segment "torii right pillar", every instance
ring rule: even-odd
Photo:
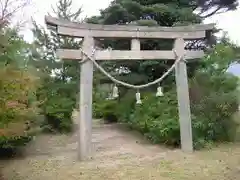
[[[179,119],[181,139],[181,149],[185,152],[193,152],[193,147],[192,130],[191,115],[190,106],[189,93],[188,80],[186,62],[184,59],[184,55],[185,51],[184,46],[185,48],[184,40],[183,38],[179,38],[175,40],[175,42],[174,49],[178,57],[183,57],[183,59],[179,62],[175,68],[176,87],[177,89],[178,107],[179,115]]]

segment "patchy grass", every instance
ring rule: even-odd
[[[192,155],[185,155],[178,151],[168,152],[165,157],[162,158],[156,157],[156,159],[143,159],[139,158],[139,162],[136,157],[126,156],[116,156],[106,160],[106,162],[97,161],[83,162],[82,163],[76,162],[62,162],[65,160],[49,157],[35,157],[16,161],[10,165],[4,170],[8,180],[38,180],[42,179],[49,180],[55,179],[60,180],[75,180],[79,179],[84,180],[90,180],[88,179],[97,180],[109,179],[116,180],[125,180],[129,179],[133,180],[146,179],[159,180],[157,179],[166,180],[189,180],[194,178],[196,180],[219,180],[217,179],[226,180],[234,180],[240,179],[240,148],[233,145],[225,145],[227,146],[217,148],[209,152],[197,152]]]
[[[7,162],[2,162],[4,175],[7,180],[80,180],[162,180],[240,180],[240,144],[227,144],[221,145],[210,150],[197,151],[192,154],[186,154],[178,150],[171,150],[144,142],[142,139],[125,130],[120,130],[112,125],[108,125],[99,128],[95,128],[93,132],[93,142],[95,151],[90,159],[84,162],[78,162],[76,152],[76,135],[69,137],[65,135],[45,136],[37,138],[35,142],[27,148],[33,154],[28,154],[25,158],[12,160]]]

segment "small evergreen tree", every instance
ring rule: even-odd
[[[46,119],[45,124],[48,129],[52,131],[70,131],[72,127],[72,122],[71,117],[72,111],[76,104],[76,100],[79,89],[79,63],[76,61],[60,61],[56,56],[56,49],[61,48],[78,49],[81,45],[81,40],[77,40],[73,38],[65,37],[60,37],[56,34],[55,30],[51,30],[49,35],[45,30],[34,23],[34,27],[33,31],[35,40],[34,44],[38,50],[34,53],[37,60],[33,62],[36,67],[41,71],[44,76],[43,80],[44,84],[42,88],[38,90],[38,95],[39,99],[43,101],[41,108]],[[59,0],[56,5],[55,10],[53,7],[53,14],[59,18],[68,20],[76,22],[80,21],[81,8],[77,9],[74,13],[71,9],[72,7],[72,0]]]

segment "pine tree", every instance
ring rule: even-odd
[[[173,26],[200,23],[202,20],[200,16],[193,13],[193,7],[189,6],[184,2],[172,0],[167,2],[163,0],[161,1],[155,1],[125,0],[116,0],[111,3],[109,7],[101,11],[101,15],[97,17],[92,17],[86,20],[90,23],[105,24],[130,24],[153,26]],[[129,61],[124,63],[120,62],[113,63],[111,62],[107,63],[107,66],[110,71],[115,71],[115,69],[123,66],[131,72],[127,74],[122,74],[117,78],[136,84],[140,84],[148,82],[153,80],[159,77],[162,73],[168,69],[172,62],[166,61],[160,60],[162,61],[155,60],[157,61]],[[141,49],[146,50],[168,50],[172,49],[173,45],[173,40],[168,40],[145,40],[141,42]],[[103,41],[104,48],[110,46],[114,49],[123,49],[130,48],[130,42],[125,40],[117,40],[115,41]],[[174,82],[173,77],[169,76],[167,82]]]
[[[219,9],[214,12],[216,13],[222,10],[230,10],[236,8],[238,2],[234,0],[228,1],[225,0],[218,1],[212,0],[143,0],[115,0],[105,9],[100,11],[100,16],[94,16],[86,20],[87,22],[97,24],[130,24],[153,26],[174,26],[189,25],[203,22],[204,17],[209,16],[214,13],[206,15],[206,11],[214,9]],[[114,72],[116,68],[123,67],[128,69],[130,73],[126,74],[121,74],[118,78],[135,84],[139,84],[154,80],[163,74],[169,67],[172,62],[160,60],[162,61],[128,61],[123,64],[123,62],[107,62],[104,66],[110,71]],[[170,50],[173,46],[173,40],[168,40],[145,40],[141,42],[141,49],[146,50]],[[130,49],[130,42],[125,40],[105,41],[102,41],[103,48],[110,46],[114,49]],[[206,40],[197,41],[190,42],[186,48],[191,49],[206,48]],[[189,77],[193,74],[199,63],[188,64],[189,70]],[[174,77],[170,76],[165,80],[166,84],[173,82]],[[197,9],[201,10],[199,14],[193,13]]]

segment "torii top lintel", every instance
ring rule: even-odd
[[[181,37],[184,39],[198,39],[206,37],[206,31],[212,30],[216,24],[199,24],[187,26],[169,27],[152,27],[144,26],[122,25],[99,25],[97,24],[77,23],[55,18],[49,16],[45,16],[45,21],[47,25],[56,26],[58,34],[63,35],[77,37],[84,37],[89,36],[99,38],[146,38],[161,39],[159,38],[175,39]]]

